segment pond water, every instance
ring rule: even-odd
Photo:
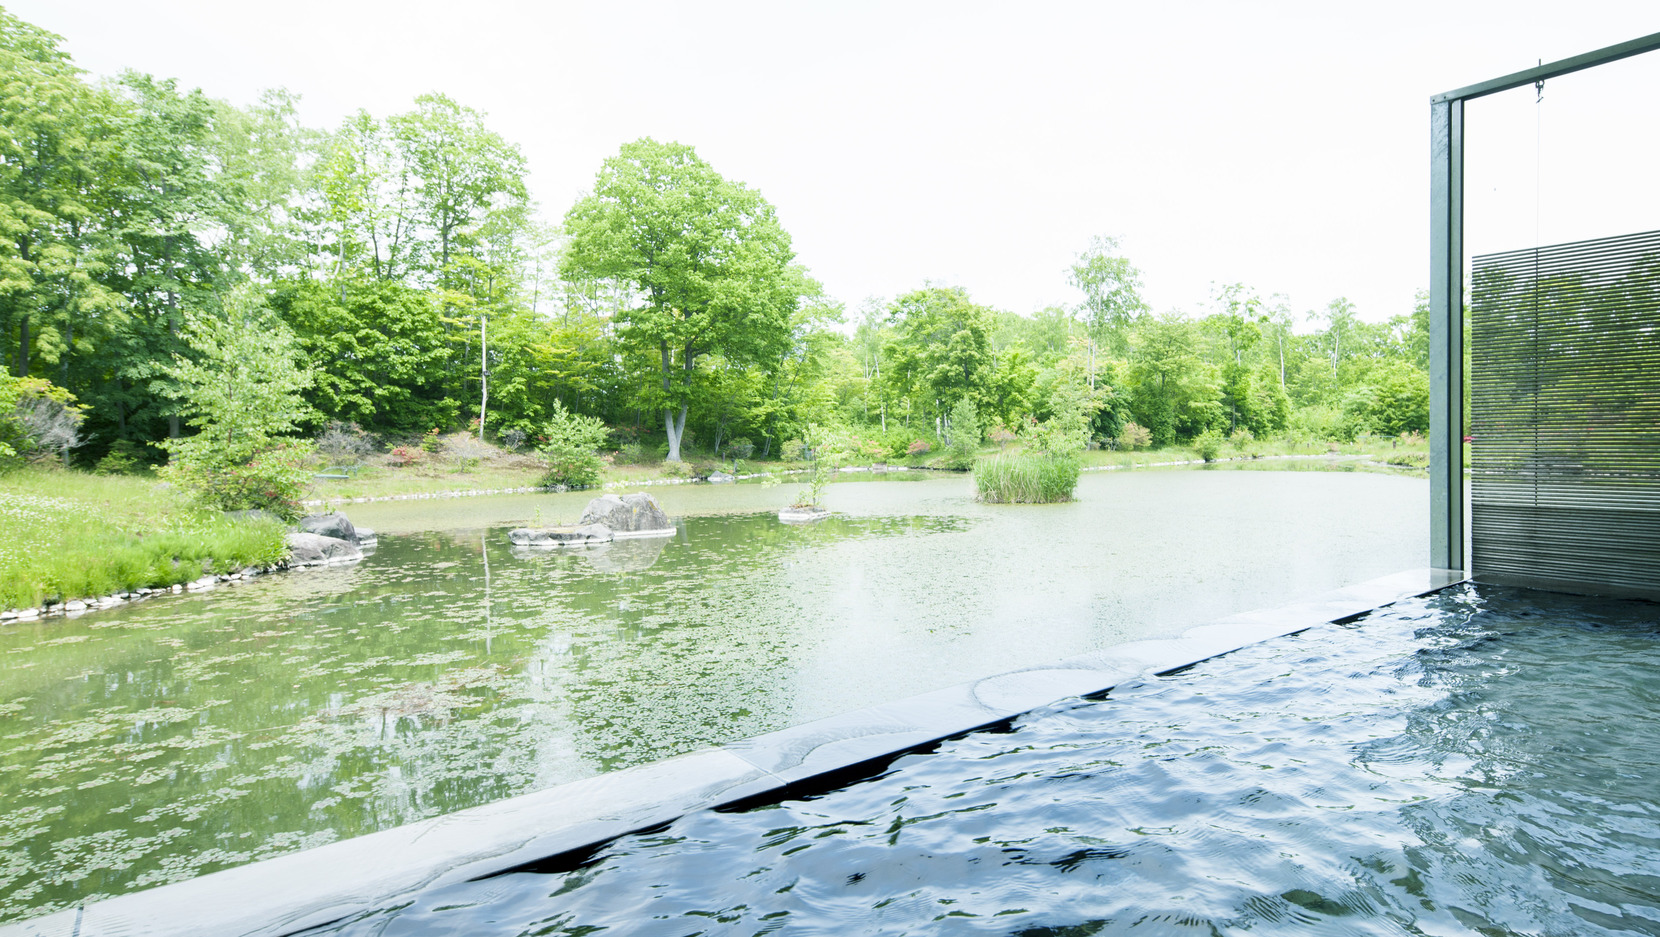
[[[651,489],[679,519],[676,536],[571,552],[516,552],[505,540],[508,526],[575,520],[587,494],[516,496],[353,506],[353,519],[382,531],[379,549],[361,564],[276,575],[231,588],[163,598],[84,616],[0,627],[0,921],[174,880],[1028,665],[1150,636],[1426,563],[1427,486],[1422,479],[1358,473],[1170,471],[1086,474],[1073,504],[1045,506],[980,506],[965,477],[864,481],[832,486],[828,500],[839,516],[810,526],[781,525],[773,514],[795,487],[677,486]]]
[[[654,833],[617,839],[584,868],[555,874],[520,872],[430,890],[401,905],[305,933],[310,937],[402,937],[619,934],[659,937],[748,935],[1223,935],[1660,935],[1660,605],[1638,602],[1596,602],[1513,590],[1461,588],[1401,603],[1353,624],[1325,626],[1232,653],[1171,676],[1115,688],[1102,701],[1069,700],[1026,715],[1007,732],[979,732],[895,761],[886,775],[818,797],[737,813],[701,812]]]

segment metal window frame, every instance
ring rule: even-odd
[[[1464,354],[1463,309],[1463,201],[1464,105],[1467,101],[1660,49],[1660,32],[1447,92],[1431,96],[1431,261],[1429,305],[1430,325],[1430,399],[1431,565],[1442,569],[1465,570],[1466,533],[1463,458]]]

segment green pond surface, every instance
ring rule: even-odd
[[[675,536],[562,552],[515,550],[506,539],[512,525],[574,521],[588,493],[355,504],[348,516],[382,532],[378,549],[360,564],[284,573],[209,592],[170,596],[84,616],[0,627],[0,922],[184,878],[1016,668],[1180,630],[1237,611],[1276,604],[1427,562],[1428,485],[1420,476],[1294,471],[1141,471],[1085,474],[1074,503],[1042,506],[981,505],[963,476],[839,483],[828,490],[834,518],[802,527],[779,523],[775,513],[797,486],[667,486],[650,490],[678,520]]]

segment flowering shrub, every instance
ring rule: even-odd
[[[931,448],[928,442],[918,438],[907,446],[906,451],[907,455],[914,456],[922,455],[928,453]]]
[[[395,467],[405,467],[417,464],[423,459],[423,453],[421,449],[413,446],[399,446],[393,448],[389,454],[389,463]]]

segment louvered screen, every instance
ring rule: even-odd
[[[1660,231],[1476,257],[1473,266],[1471,362],[1472,571],[1478,578],[1566,591],[1660,597]]]

